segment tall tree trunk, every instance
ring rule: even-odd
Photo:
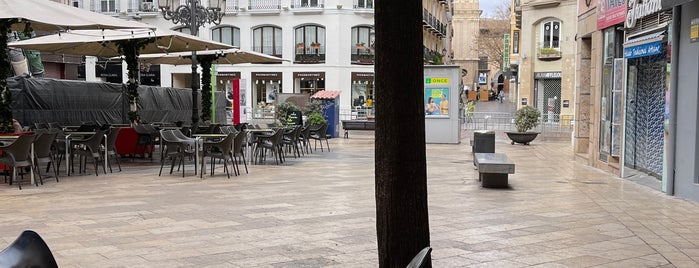
[[[421,0],[383,0],[376,2],[375,8],[376,52],[376,62],[375,66],[376,84],[375,104],[376,112],[376,153],[375,151],[377,226],[378,250],[380,267],[405,267],[420,250],[430,244],[427,198],[424,106],[423,71],[422,5]]]

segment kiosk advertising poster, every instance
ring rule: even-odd
[[[425,117],[449,117],[449,88],[426,88],[424,96],[425,96]]]

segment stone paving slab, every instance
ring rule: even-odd
[[[249,165],[250,173],[228,179],[219,166],[215,176],[194,177],[191,165],[185,178],[179,173],[158,176],[158,160],[124,160],[121,172],[96,176],[88,170],[87,174],[61,178],[60,183],[48,178],[41,187],[27,186],[20,192],[14,185],[0,184],[0,245],[8,245],[24,229],[34,229],[47,241],[61,267],[377,267],[374,188],[374,157],[372,132],[358,132],[349,139],[330,139],[331,152],[318,152],[296,159],[288,156],[286,164]],[[570,142],[534,141],[530,146],[510,145],[506,140],[496,139],[496,151],[504,153],[517,165],[517,173],[510,175],[509,189],[489,189],[480,187],[467,140],[461,144],[427,144],[428,183],[433,267],[699,267],[699,206],[694,202],[668,196],[655,190],[578,163],[573,158]]]

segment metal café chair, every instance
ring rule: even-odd
[[[12,177],[9,184],[11,184],[16,181],[20,190],[21,190],[21,180],[17,180],[17,167],[30,167],[31,172],[35,172],[34,166],[32,162],[31,146],[35,138],[34,134],[29,135],[22,135],[20,136],[10,144],[6,146],[0,146],[0,150],[2,150],[2,154],[0,157],[0,163],[8,167],[12,167]],[[39,182],[35,182],[37,187]]]

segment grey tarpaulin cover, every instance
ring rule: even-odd
[[[128,102],[125,92],[125,85],[101,82],[91,82],[42,78],[29,78],[17,76],[7,79],[8,88],[12,89],[13,107],[13,116],[23,125],[32,125],[37,122],[57,122],[63,125],[79,125],[83,122],[96,122],[102,124],[128,124]],[[175,88],[147,86],[139,86],[140,101],[138,110],[142,120],[146,122],[174,122],[178,121],[191,122],[192,101],[191,90]],[[221,92],[216,92],[216,123],[225,123],[226,116],[225,109],[226,102],[225,95]]]

